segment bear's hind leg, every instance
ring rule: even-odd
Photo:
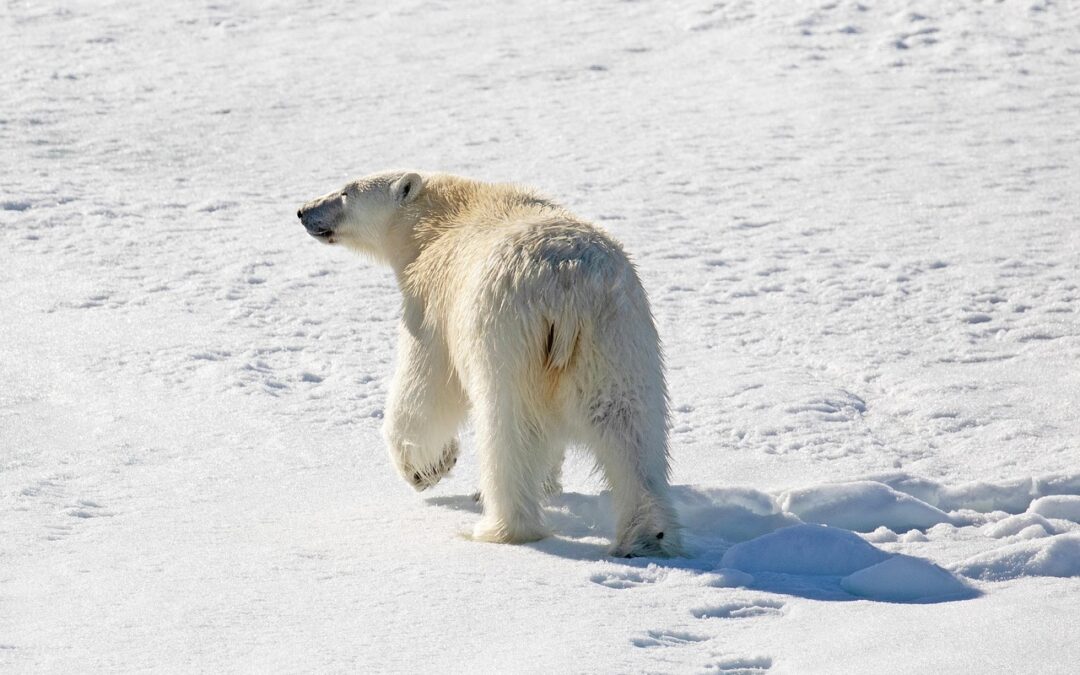
[[[542,496],[549,498],[562,494],[563,489],[561,480],[562,478],[562,467],[565,457],[565,448],[557,444],[552,444],[550,448],[550,458],[551,464],[542,486]],[[483,503],[483,496],[479,489],[472,494],[473,501],[479,503]]]
[[[565,448],[560,445],[557,447],[553,446],[550,450],[550,463],[547,476],[544,480],[543,487],[543,494],[548,497],[556,496],[562,493],[562,468],[565,457]]]
[[[645,425],[641,425],[644,415],[626,402],[609,402],[604,406],[605,414],[594,420],[594,429],[589,443],[611,489],[617,518],[616,537],[609,554],[618,557],[666,557],[681,554],[680,528],[669,493],[667,456],[662,415]]]

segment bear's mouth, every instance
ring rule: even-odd
[[[309,235],[315,238],[329,243],[333,243],[332,237],[334,233],[333,229],[325,228],[317,228],[308,230]]]

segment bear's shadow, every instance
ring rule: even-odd
[[[544,553],[574,560],[592,561],[606,559],[610,539],[614,532],[614,524],[608,512],[611,497],[606,492],[600,495],[591,495],[570,492],[552,496],[546,505],[545,512],[552,535],[543,540],[525,545]],[[452,495],[427,498],[426,502],[431,505],[481,515],[482,507],[477,495]],[[650,558],[646,560],[654,561],[659,559]]]
[[[868,600],[851,594],[841,589],[839,576],[808,576],[754,572],[753,581],[746,584],[712,583],[724,576],[722,557],[731,546],[800,522],[795,516],[769,509],[760,492],[740,488],[700,489],[681,485],[672,487],[672,498],[681,519],[685,558],[615,558],[607,555],[615,527],[608,491],[595,495],[569,492],[551,497],[545,510],[552,537],[524,545],[540,553],[575,561],[600,562],[623,567],[622,573],[632,576],[646,570],[658,572],[679,570],[682,574],[701,575],[703,586],[739,585],[754,590],[826,601]],[[475,495],[450,495],[426,498],[427,504],[480,515],[482,507]],[[977,597],[979,592],[958,597],[915,601],[919,604]]]

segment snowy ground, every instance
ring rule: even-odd
[[[1080,660],[1080,260],[1080,10],[1056,2],[606,3],[141,3],[5,1],[0,12],[0,671],[180,671],[717,672],[1070,672]],[[389,272],[308,239],[293,216],[299,203],[361,173],[405,166],[533,184],[614,232],[637,258],[668,352],[675,482],[692,557],[670,561],[605,558],[612,523],[586,458],[570,458],[565,493],[549,507],[557,537],[521,548],[470,543],[460,536],[477,518],[473,457],[434,490],[419,497],[395,478],[378,435],[399,301]]]

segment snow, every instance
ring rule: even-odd
[[[840,585],[845,591],[867,599],[897,602],[925,602],[967,598],[979,595],[967,583],[940,567],[923,559],[904,555],[895,555],[877,564],[854,572],[840,580]]]
[[[859,532],[870,532],[879,527],[902,531],[918,528],[925,529],[937,524],[951,522],[949,515],[934,507],[911,496],[899,492],[884,484],[872,481],[857,481],[847,483],[821,485],[787,491],[781,495],[780,502],[784,510],[795,514],[805,521],[842,527]]]
[[[939,508],[950,511],[969,510],[984,512],[999,510],[1014,514],[1024,512],[1038,497],[1059,495],[1074,496],[1080,492],[1080,474],[1054,474],[1036,477],[1026,477],[994,482],[984,481],[974,481],[955,486],[945,485],[935,481],[901,472],[892,472],[878,476],[872,476],[873,480],[886,484],[896,490],[910,495]]]
[[[1000,581],[1025,576],[1080,577],[1080,534],[1075,532],[1015,543],[974,556],[955,565],[954,569],[965,576],[987,580]]]
[[[874,546],[861,537],[847,530],[827,526],[803,524],[786,528],[731,547],[720,561],[721,571],[738,570],[748,574],[749,578],[741,579],[739,585],[755,588],[798,588],[798,593],[812,597],[829,597],[835,584],[851,595],[873,600],[892,602],[935,602],[975,597],[979,593],[963,580],[929,561],[912,556],[890,554]]]
[[[1075,625],[1080,584],[1080,415],[1080,178],[1078,8],[1068,3],[801,2],[393,3],[101,3],[6,3],[0,26],[0,454],[0,672],[206,671],[695,672],[1072,672],[1080,645],[1063,626]],[[608,500],[586,456],[569,454],[564,492],[547,507],[554,537],[519,548],[479,544],[462,537],[479,518],[471,437],[452,476],[419,497],[395,477],[379,436],[400,303],[389,271],[308,238],[294,219],[297,205],[361,173],[409,166],[534,185],[614,233],[634,256],[665,343],[672,408],[673,481],[690,555],[676,560],[615,560],[604,555],[613,529]]]
[[[767,534],[777,529],[802,522],[797,516],[782,511],[775,497],[751,488],[716,488],[705,490],[694,490],[678,487],[675,491],[675,505],[680,515],[681,523],[690,533],[701,533],[726,542],[742,542]]]
[[[889,543],[898,541],[899,537],[895,532],[884,526],[879,526],[869,533],[864,534],[863,538],[867,541],[874,543]]]
[[[724,555],[720,563],[726,568],[733,568],[748,572],[774,572],[799,575],[832,575],[843,576],[881,562],[888,558],[888,554],[876,548],[854,533],[843,529],[812,525],[797,525],[731,547]]]
[[[1072,521],[1080,524],[1080,496],[1076,495],[1042,497],[1033,501],[1028,508],[1029,512],[1047,517]]]
[[[997,539],[1020,535],[1023,531],[1028,533],[1023,536],[1030,538],[1037,533],[1041,536],[1061,533],[1061,529],[1046,518],[1036,513],[1024,513],[1007,517],[1001,520],[985,525],[981,530],[982,534]]]

